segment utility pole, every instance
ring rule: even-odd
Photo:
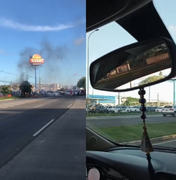
[[[37,70],[36,69],[37,67],[35,65],[35,91],[37,91]]]
[[[120,105],[121,104],[120,99],[120,92],[118,92],[118,105]]]
[[[149,104],[150,102],[150,85],[149,87]]]
[[[159,93],[157,93],[157,106],[159,107],[160,106],[159,97]]]
[[[173,81],[173,106],[175,106],[175,78]]]
[[[41,78],[39,76],[39,92],[41,89]]]

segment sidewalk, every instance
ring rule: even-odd
[[[33,141],[8,163],[0,169],[0,179],[5,180],[81,180],[85,179],[85,170],[86,160],[85,156],[86,146],[86,133],[85,126],[86,128],[85,113],[85,99],[78,99],[74,105],[61,117],[50,126],[43,132]]]

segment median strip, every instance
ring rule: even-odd
[[[55,120],[53,119],[49,122],[38,131],[33,135],[35,137],[36,136],[43,130],[48,126]]]

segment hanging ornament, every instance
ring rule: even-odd
[[[144,152],[149,153],[153,151],[153,148],[148,134],[145,122],[146,117],[145,112],[146,112],[146,108],[145,105],[146,101],[144,97],[145,93],[145,90],[142,88],[141,88],[138,93],[140,96],[139,102],[141,103],[141,107],[140,109],[142,113],[141,118],[143,121],[143,134],[141,144],[141,150]]]

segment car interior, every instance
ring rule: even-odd
[[[114,142],[104,137],[88,126],[86,128],[86,169],[87,179],[91,179],[91,174],[96,173],[97,175],[95,179],[104,180],[176,180],[176,150],[171,148],[158,148],[153,146],[148,135],[145,119],[147,120],[145,112],[146,111],[145,102],[145,88],[167,80],[175,76],[176,72],[176,46],[172,38],[163,21],[159,15],[154,5],[152,0],[101,0],[87,0],[86,9],[86,20],[87,24],[86,31],[88,33],[111,22],[115,22],[118,24],[134,37],[138,42],[113,51],[95,60],[90,66],[90,77],[91,86],[96,89],[113,92],[123,92],[138,89],[139,97],[141,105],[141,113],[138,117],[143,123],[143,135],[139,146]],[[170,68],[170,72],[167,77],[148,84],[145,84],[131,88],[132,87],[127,88],[123,85],[138,78],[169,68]],[[158,57],[166,52],[165,50],[160,54],[150,55],[151,61],[143,65],[133,64],[137,56],[140,57],[156,46],[163,45],[164,42],[168,55],[165,61],[161,60],[154,60],[156,56]],[[129,60],[135,67],[130,69],[126,64]],[[120,71],[122,66],[127,68],[123,71]],[[116,73],[113,72],[116,68]],[[119,36],[117,32],[116,36]]]

